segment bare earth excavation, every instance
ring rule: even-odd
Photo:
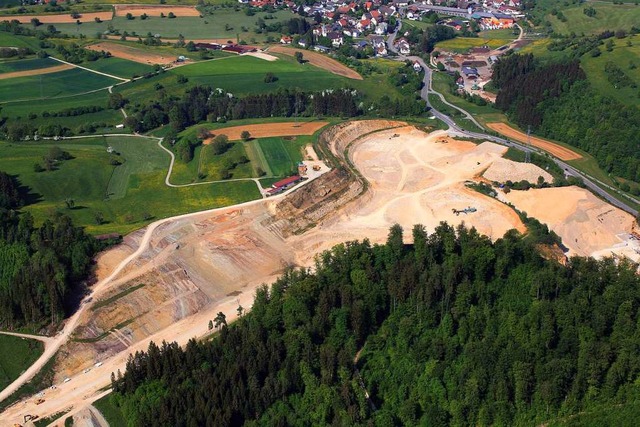
[[[77,328],[60,349],[55,362],[55,389],[45,390],[45,401],[37,406],[33,397],[9,407],[0,417],[12,423],[21,421],[24,414],[36,414],[43,417],[68,409],[75,414],[106,393],[100,389],[109,386],[111,373],[124,369],[128,354],[146,348],[150,342],[175,341],[184,345],[189,339],[209,335],[208,322],[221,310],[230,322],[238,315],[238,308],[250,309],[256,286],[270,282],[289,266],[311,267],[316,254],[340,242],[368,238],[374,243],[384,242],[391,224],[398,223],[407,229],[420,222],[431,232],[442,220],[454,225],[464,223],[495,240],[511,229],[526,231],[517,213],[503,202],[468,188],[465,183],[486,179],[481,175],[493,167],[493,174],[507,174],[515,166],[503,159],[506,148],[488,141],[480,144],[450,138],[444,131],[427,133],[401,122],[380,120],[344,123],[325,130],[319,140],[335,163],[320,177],[290,194],[199,214],[188,215],[164,221],[153,229],[143,229],[127,236],[122,244],[98,257],[98,277],[101,281],[128,257],[143,248],[124,268],[82,307]],[[616,234],[630,226],[629,216],[579,189],[568,187],[509,193],[508,198],[515,206],[548,223],[565,240],[572,253],[586,255],[605,250],[616,243]],[[551,178],[543,170],[532,165],[520,171],[517,179]],[[575,201],[561,213],[554,201],[558,197]]]

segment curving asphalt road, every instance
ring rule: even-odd
[[[486,130],[470,113],[446,101],[443,95],[432,88],[432,71],[421,57],[401,55],[393,45],[396,35],[401,30],[401,22],[395,32],[389,35],[387,42],[389,50],[397,55],[396,59],[402,61],[410,60],[419,62],[424,71],[424,83],[421,93],[421,97],[425,102],[430,113],[448,126],[451,134],[463,137],[487,140],[510,147],[515,147],[522,151],[543,154],[549,154],[531,146],[507,139],[484,133],[465,131],[451,117],[435,109],[429,101],[429,93],[438,96],[444,104],[459,111],[481,129]],[[566,175],[581,178],[587,188],[611,204],[629,213],[634,216],[638,216],[638,211],[622,200],[611,195],[607,189],[640,205],[640,201],[621,192],[616,188],[605,183],[581,171],[559,159],[549,155],[554,162],[565,171]],[[520,38],[523,34],[522,28]]]

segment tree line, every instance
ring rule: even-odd
[[[59,323],[73,309],[74,299],[81,287],[80,282],[86,278],[90,270],[93,256],[104,246],[79,228],[74,227],[69,217],[62,215],[55,215],[40,226],[36,226],[30,213],[17,211],[24,203],[23,192],[15,178],[0,171],[0,328],[11,328],[30,324],[43,325]]]
[[[144,132],[168,124],[176,131],[180,131],[189,126],[205,121],[216,122],[249,118],[307,116],[339,116],[352,117],[361,113],[356,103],[359,98],[357,91],[349,89],[326,90],[319,92],[303,92],[296,90],[282,89],[272,93],[235,97],[222,90],[214,89],[208,86],[195,86],[188,89],[181,99],[165,98],[159,99],[139,107],[137,112],[129,116],[125,121],[126,125],[137,132]]]
[[[622,405],[637,399],[639,389],[635,381],[640,370],[638,312],[640,305],[640,284],[635,265],[574,257],[564,265],[543,258],[536,248],[548,233],[546,226],[538,223],[536,233],[523,236],[513,230],[494,243],[472,229],[441,224],[430,234],[419,224],[412,229],[413,245],[405,245],[401,226],[391,228],[386,245],[373,245],[368,241],[343,243],[319,255],[313,270],[289,270],[269,288],[265,285],[257,290],[252,311],[230,325],[216,318],[219,333],[211,341],[190,341],[183,350],[175,343],[150,344],[148,351],[130,356],[125,372],[112,374],[113,400],[131,425],[222,425],[536,425],[560,415],[571,416],[596,405]]]
[[[600,167],[607,172],[640,183],[640,127],[640,109],[633,107],[628,107],[610,97],[599,93],[591,87],[577,59],[567,61],[540,63],[531,54],[502,57],[494,66],[494,83],[499,89],[495,106],[506,113],[510,119],[523,128],[530,126],[540,135],[570,144],[584,150],[595,157]]]

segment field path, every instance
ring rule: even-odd
[[[60,59],[53,57],[49,57],[52,59],[61,63],[69,65],[69,66],[78,68],[97,74],[102,75],[107,77],[125,82],[129,82],[129,79],[127,79],[116,76],[98,71],[75,64]]]
[[[4,331],[0,331],[0,334],[5,335],[29,339],[37,340],[45,343],[45,345],[49,343],[54,339],[46,336],[18,333]]]
[[[54,73],[71,69],[74,67],[69,64],[64,64],[60,65],[46,68],[42,68],[30,70],[20,71],[5,73],[0,74],[0,80],[21,77],[40,75]]]
[[[582,158],[580,154],[568,148],[541,138],[530,136],[530,144],[547,152],[564,161],[570,160],[574,160]],[[513,128],[508,125],[503,123],[496,122],[494,123],[487,123],[488,127],[497,132],[522,143],[527,144],[528,142],[528,138],[526,134]]]

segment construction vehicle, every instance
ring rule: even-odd
[[[34,415],[26,414],[28,415],[24,415],[23,419],[25,423],[30,421],[34,421],[38,419],[39,417],[38,415]]]
[[[473,207],[467,207],[467,208],[460,210],[454,208],[453,207],[452,212],[456,214],[456,216],[459,216],[460,213],[466,214],[473,213],[477,211],[477,209]]]
[[[37,405],[39,405],[45,402],[45,400],[41,398],[40,398],[36,400],[35,403]]]
[[[318,171],[322,168],[318,165],[315,165],[311,168],[315,171]]]

